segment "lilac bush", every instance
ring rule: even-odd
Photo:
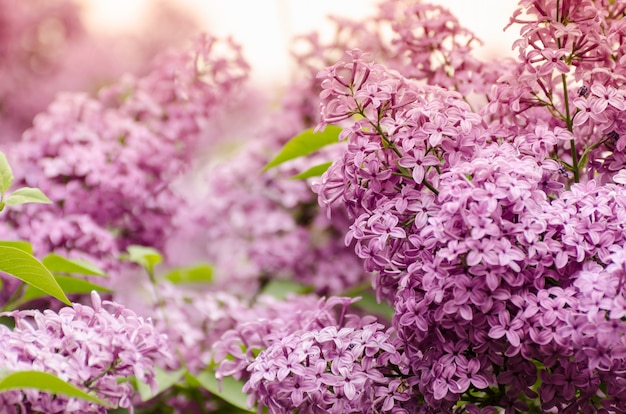
[[[220,155],[216,120],[225,115],[242,89],[248,68],[237,45],[202,36],[187,52],[164,54],[146,75],[125,77],[93,97],[77,94],[60,96],[34,123],[13,152],[21,184],[39,187],[56,203],[51,207],[28,206],[10,211],[3,226],[4,237],[31,239],[38,254],[54,251],[84,255],[115,269],[118,254],[133,243],[165,250],[175,264],[178,257],[206,260],[213,265],[214,281],[185,287],[159,280],[164,269],[147,266],[155,298],[141,311],[154,317],[154,325],[111,302],[109,313],[96,295],[91,306],[77,304],[59,311],[22,310],[9,313],[17,320],[16,329],[1,328],[6,370],[47,370],[117,406],[148,413],[171,407],[170,412],[212,412],[237,407],[274,413],[515,413],[519,412],[614,413],[626,412],[626,187],[625,60],[624,2],[605,0],[522,0],[508,25],[521,27],[516,59],[482,61],[473,55],[479,40],[444,8],[415,1],[385,1],[365,23],[336,17],[336,37],[326,42],[314,34],[297,39],[298,78],[265,124],[253,129],[251,142],[231,157]],[[1,393],[10,412],[104,412],[104,406],[26,389]],[[341,128],[338,144],[268,169],[268,162],[297,132],[315,126],[319,132],[332,124]],[[192,165],[214,150],[201,195],[191,199],[175,182],[197,179]],[[374,307],[355,297],[370,283],[379,301],[393,310],[392,320],[374,316]],[[307,295],[268,296],[266,289],[279,279],[290,280]],[[331,159],[332,163],[322,176],[293,181],[292,176]],[[139,309],[139,287],[134,280],[120,285],[131,293]],[[8,281],[2,293],[16,288]]]
[[[348,241],[356,240],[355,250],[368,270],[374,271],[376,292],[395,307],[394,325],[403,341],[425,407],[434,412],[487,409],[528,410],[535,406],[560,412],[576,412],[600,409],[620,411],[623,407],[623,372],[622,279],[624,270],[619,258],[624,245],[623,218],[623,179],[618,176],[621,128],[618,118],[623,108],[619,69],[609,72],[621,58],[621,43],[617,41],[624,6],[600,2],[521,2],[526,17],[516,15],[512,22],[523,21],[519,66],[513,76],[504,74],[488,94],[488,104],[474,110],[456,90],[427,86],[365,59],[360,51],[351,51],[352,60],[334,65],[321,72],[322,124],[341,123],[348,146],[342,157],[331,166],[318,188],[321,204],[346,203],[354,219],[346,236]]]

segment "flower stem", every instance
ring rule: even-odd
[[[563,87],[564,98],[565,114],[565,120],[568,131],[573,133],[573,126],[572,119],[570,111],[568,95],[567,82],[565,74],[561,74],[562,83]],[[574,176],[574,182],[578,183],[580,180],[580,175],[578,161],[578,155],[577,153],[575,140],[573,137],[570,141],[570,149],[572,160],[572,169]]]

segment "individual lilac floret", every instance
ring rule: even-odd
[[[62,309],[57,313],[50,311],[14,311],[3,315],[15,318],[15,328],[11,330],[0,324],[0,346],[3,350],[0,357],[0,366],[7,371],[34,370],[48,372],[85,390],[90,391],[113,406],[132,410],[131,399],[135,391],[128,379],[133,376],[140,382],[155,387],[154,365],[165,366],[173,363],[173,357],[169,352],[165,336],[156,331],[151,321],[139,317],[132,311],[112,302],[104,301],[94,292],[91,297],[91,306],[77,304]],[[96,404],[62,396],[51,397],[48,393],[25,389],[0,393],[0,406],[8,413],[41,412],[50,413],[106,413],[105,408]]]

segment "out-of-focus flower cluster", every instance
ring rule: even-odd
[[[74,0],[30,1],[3,0],[0,4],[0,27],[0,77],[4,80],[0,86],[0,143],[8,149],[9,143],[18,141],[23,131],[31,125],[34,116],[45,109],[57,93],[65,91],[94,91],[103,86],[114,81],[126,72],[134,73],[144,70],[147,63],[165,47],[179,46],[197,31],[197,24],[192,17],[164,2],[154,2],[143,24],[151,36],[140,38],[129,35],[122,37],[91,33],[83,24],[80,6]]]
[[[150,320],[144,320],[129,309],[108,301],[102,302],[99,296],[93,292],[91,306],[78,304],[62,309],[57,313],[50,311],[16,311],[4,314],[15,319],[15,328],[12,330],[0,324],[0,343],[3,351],[0,357],[0,364],[5,371],[37,370],[51,373],[72,384],[90,391],[114,407],[132,408],[132,398],[135,392],[132,383],[124,380],[133,377],[138,381],[156,387],[154,372],[155,365],[166,367],[174,363],[166,345],[166,337],[155,329]],[[106,408],[101,405],[82,400],[47,393],[37,390],[25,389],[0,393],[1,409],[3,413],[43,412],[48,413],[106,413]]]
[[[344,212],[339,208],[333,220],[328,220],[317,204],[315,195],[306,181],[288,178],[324,160],[324,156],[337,153],[336,147],[305,161],[295,160],[284,166],[265,172],[260,172],[285,142],[307,126],[304,120],[307,114],[301,103],[303,99],[292,92],[285,100],[281,110],[271,117],[269,124],[246,148],[233,157],[214,165],[206,174],[206,193],[202,199],[179,212],[179,222],[188,228],[187,237],[192,237],[194,244],[205,246],[202,257],[213,264],[218,274],[216,283],[221,288],[242,294],[243,289],[253,295],[259,285],[270,279],[287,278],[313,287],[319,294],[340,293],[367,281],[368,276],[351,249],[344,247],[341,234],[347,223]],[[298,91],[307,99],[306,92]]]
[[[223,101],[234,97],[247,74],[248,67],[235,44],[203,35],[194,42],[193,47],[181,53],[170,53],[155,61],[151,71],[142,77],[128,76],[118,83],[101,91],[96,99],[82,94],[64,94],[52,103],[48,110],[36,117],[33,127],[25,132],[22,141],[12,148],[11,159],[20,175],[15,180],[28,186],[41,188],[55,203],[50,207],[30,207],[10,212],[5,223],[9,233],[27,239],[32,239],[37,255],[59,250],[70,250],[111,267],[107,260],[130,244],[146,245],[162,249],[173,227],[172,218],[175,212],[186,201],[174,190],[174,182],[187,170],[200,144],[211,138],[210,122],[219,112]]]

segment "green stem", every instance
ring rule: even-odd
[[[3,312],[10,311],[15,309],[23,303],[19,300],[23,295],[26,284],[22,282],[16,289],[10,297],[2,309]]]
[[[565,74],[561,74],[562,81],[564,94],[565,118],[566,125],[569,132],[573,133],[573,123],[570,111],[568,95],[567,82]],[[570,148],[572,160],[572,164],[574,177],[574,182],[578,183],[580,180],[580,174],[578,162],[579,158],[577,153],[575,140],[573,137],[570,141]]]

